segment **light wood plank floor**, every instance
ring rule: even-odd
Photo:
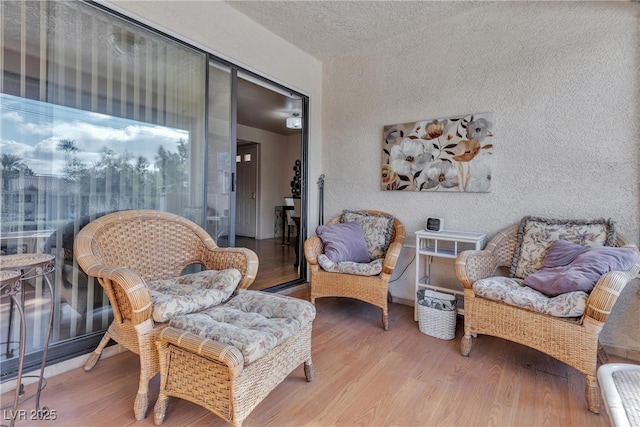
[[[413,308],[391,303],[389,317],[390,331],[383,331],[380,322],[380,310],[361,302],[349,299],[326,298],[317,300],[317,317],[314,323],[313,342],[314,382],[306,383],[302,367],[298,368],[265,399],[244,422],[245,427],[259,426],[518,426],[609,426],[606,414],[594,415],[587,410],[584,395],[585,378],[573,369],[535,350],[496,338],[482,336],[476,340],[470,358],[462,357],[458,352],[463,320],[459,319],[456,340],[444,341],[422,334],[413,320]],[[42,394],[41,403],[56,411],[57,421],[21,421],[16,425],[105,426],[154,426],[151,409],[146,419],[137,423],[134,419],[132,407],[137,388],[139,361],[131,352],[102,360],[90,373],[80,369],[51,378]],[[172,397],[164,426],[226,426],[222,420],[194,404]],[[151,385],[151,408],[157,397],[158,377]],[[21,409],[33,410],[34,400],[21,404]],[[2,397],[3,407],[11,402],[6,393]],[[609,361],[623,361],[612,356]]]
[[[259,258],[259,266],[257,276],[249,288],[253,290],[261,290],[273,286],[295,280],[299,277],[298,270],[294,265],[295,261],[295,249],[293,244],[282,245],[282,237],[258,240],[244,237],[236,236],[236,246],[248,248],[256,252]]]

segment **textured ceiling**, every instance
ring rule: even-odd
[[[256,0],[226,1],[231,6],[257,23],[313,56],[322,61],[365,50],[370,46],[390,39],[406,31],[442,22],[447,18],[480,6],[489,6],[495,2],[439,1],[314,1],[298,0],[280,1]],[[283,96],[247,82],[241,82],[238,89],[238,123],[286,135],[297,133],[301,131],[287,129],[284,125],[285,118],[293,111],[299,111],[299,106],[290,107],[291,100]]]
[[[324,61],[355,53],[362,52],[379,43],[391,41],[402,33],[411,32],[419,34],[419,29],[436,25],[440,26],[447,25],[447,21],[462,14],[472,17],[481,16],[494,10],[514,6],[517,2],[503,0],[499,1],[483,0],[472,1],[456,0],[429,0],[421,1],[387,0],[368,1],[362,0],[319,1],[297,0],[276,1],[270,0],[225,0],[229,5],[260,25],[318,59]],[[277,130],[278,125],[282,129],[282,118],[271,122],[268,130],[289,135],[290,130]],[[578,8],[582,2],[578,0],[568,0],[575,2]],[[267,128],[267,121],[265,117],[261,124]],[[254,112],[249,112],[245,116],[248,120]],[[282,104],[272,107],[282,109]],[[551,2],[564,0],[546,0]],[[604,0],[613,2],[621,0]]]
[[[495,2],[481,1],[470,2],[464,1],[297,1],[243,1],[226,1],[229,5],[264,27],[322,61],[360,51],[379,42],[391,39],[399,34],[432,24],[436,22],[440,23],[448,17],[474,8],[495,5]]]

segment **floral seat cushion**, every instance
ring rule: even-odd
[[[507,304],[529,310],[558,317],[580,317],[585,311],[588,294],[581,291],[568,292],[554,297],[549,297],[538,291],[523,284],[522,279],[497,276],[478,280],[473,284],[473,288],[475,295],[485,298],[506,303]]]
[[[377,259],[367,263],[359,263],[350,261],[334,262],[329,259],[325,254],[318,255],[318,262],[322,269],[328,272],[342,273],[367,276],[374,276],[380,274],[382,271],[382,265],[383,259]]]
[[[229,299],[239,283],[241,278],[241,273],[234,268],[219,271],[215,270],[206,270],[201,272],[189,274],[169,279],[158,280],[147,283],[152,298],[153,306],[152,317],[155,322],[165,322],[173,317],[203,310],[222,303]]]
[[[271,350],[294,335],[315,318],[315,306],[307,301],[299,299],[257,291],[243,291],[225,303],[200,312],[175,317],[170,320],[170,326],[196,334],[225,344],[234,346],[243,353],[245,366],[266,355]]]

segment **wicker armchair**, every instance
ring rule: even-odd
[[[75,240],[74,253],[80,267],[90,276],[96,277],[108,296],[113,310],[114,319],[98,346],[86,362],[84,369],[88,371],[97,363],[104,348],[112,339],[140,356],[140,377],[138,393],[134,405],[134,411],[137,421],[145,418],[148,405],[148,383],[159,371],[159,359],[155,342],[166,323],[155,323],[152,317],[152,299],[145,282],[179,276],[189,265],[202,265],[204,269],[222,270],[233,267],[239,270],[242,276],[237,289],[245,289],[254,281],[258,266],[258,257],[253,251],[243,248],[219,248],[205,230],[189,220],[171,213],[149,210],[130,210],[109,214],[92,221],[79,232]]]
[[[540,313],[478,296],[474,293],[473,284],[480,279],[498,276],[505,276],[512,263],[518,243],[519,224],[515,224],[497,233],[482,251],[464,251],[456,258],[455,267],[457,277],[464,288],[464,335],[461,342],[461,352],[463,356],[469,356],[472,345],[472,337],[482,334],[498,337],[525,345],[547,354],[578,370],[586,376],[586,398],[589,410],[599,414],[600,396],[596,375],[599,345],[599,334],[621,291],[640,269],[640,264],[636,264],[629,271],[612,271],[601,276],[586,300],[586,309],[580,318],[562,318]],[[618,234],[617,239],[617,247],[631,247],[637,251],[637,247]]]
[[[318,256],[324,252],[324,246],[322,241],[318,236],[313,236],[307,239],[304,244],[304,251],[306,259],[310,266],[310,302],[315,303],[315,298],[328,297],[345,297],[357,299],[369,303],[382,309],[382,324],[384,329],[388,331],[388,284],[397,262],[406,235],[404,226],[400,220],[394,217],[394,222],[390,245],[385,254],[381,274],[374,276],[364,276],[344,273],[328,272],[322,269],[318,262]],[[387,215],[387,213],[373,210],[363,210],[359,212],[371,215]],[[327,222],[327,225],[339,223],[341,216],[337,216]]]

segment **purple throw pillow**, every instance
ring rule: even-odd
[[[317,227],[316,233],[324,243],[324,253],[333,262],[338,262],[349,261],[359,263],[367,263],[371,262],[368,252],[362,229],[359,222],[355,221],[354,222],[325,225]]]
[[[599,247],[586,247],[563,240],[556,240],[551,245],[545,257],[542,268],[526,277],[523,284],[551,297],[570,292],[579,291],[590,293],[601,276],[610,271],[625,271],[629,269],[640,260],[640,255],[634,249],[603,246]]]

